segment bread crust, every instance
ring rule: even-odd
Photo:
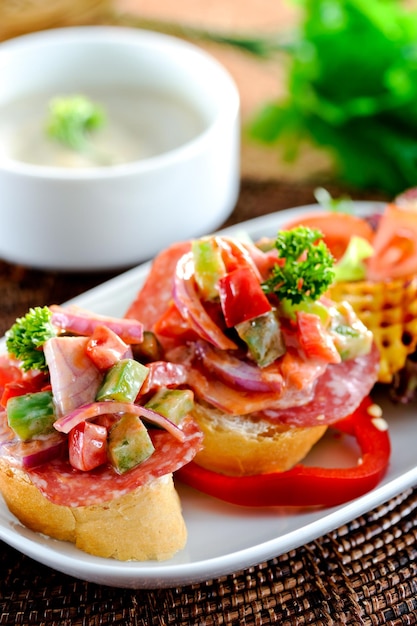
[[[262,473],[281,472],[288,470],[306,456],[312,447],[325,433],[327,426],[323,425],[303,428],[277,424],[251,415],[239,416],[226,414],[210,406],[196,403],[192,416],[204,434],[204,448],[194,457],[194,463],[218,473],[234,476],[253,475]]]
[[[181,509],[180,499],[175,489],[172,474],[166,475],[121,497],[101,505],[70,507],[55,504],[46,498],[30,480],[30,475],[22,469],[11,467],[6,461],[0,460],[0,490],[9,509],[24,525],[33,530],[59,540],[72,542],[80,549],[93,555],[125,561],[164,560],[171,558],[176,552],[184,547],[187,539],[187,532]]]

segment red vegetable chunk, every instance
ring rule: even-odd
[[[331,468],[311,467],[300,464],[285,472],[246,476],[225,476],[203,468],[192,462],[180,469],[177,473],[179,480],[209,495],[234,504],[248,506],[335,506],[365,494],[378,484],[387,470],[390,454],[390,442],[388,432],[376,427],[367,411],[372,402],[367,396],[353,414],[333,425],[341,433],[354,436],[360,446],[362,454],[361,462],[349,468]]]
[[[258,278],[250,267],[243,267],[237,269],[223,277],[219,281],[219,287],[220,301],[226,324],[229,328],[233,327],[242,322],[247,321],[260,316],[270,311],[272,307],[261,287]]]
[[[86,421],[79,424],[72,429],[69,434],[69,461],[74,468],[84,471],[89,471],[94,469],[107,462],[107,429],[103,426]]]

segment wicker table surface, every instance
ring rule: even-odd
[[[410,489],[370,512],[302,547],[246,570],[203,583],[177,588],[138,591],[108,587],[75,579],[39,564],[0,541],[0,624],[84,625],[89,626],[106,624],[164,626],[242,624],[261,626],[267,624],[292,625],[342,625],[417,624],[417,490]],[[4,332],[18,315],[24,314],[28,307],[64,301],[110,278],[113,274],[67,274],[37,271],[0,262],[0,333]],[[314,183],[259,182],[244,179],[237,207],[227,224],[290,207],[313,202]],[[382,199],[376,195],[351,193],[352,197]]]

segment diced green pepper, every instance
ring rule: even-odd
[[[143,334],[143,339],[142,343],[132,345],[132,348],[135,359],[145,364],[151,362],[157,361],[161,359],[163,351],[161,345],[156,336],[152,331],[145,330]]]
[[[212,300],[218,298],[218,291],[217,284],[219,279],[226,274],[226,269],[221,254],[221,250],[216,246],[214,239],[202,239],[194,240],[191,248],[194,260],[195,272],[195,279],[203,299],[208,300]]]
[[[109,435],[108,446],[108,457],[112,465],[118,473],[123,473],[137,466],[151,456],[154,451],[154,447],[148,432],[140,418],[133,414],[124,414],[112,428]]]
[[[28,441],[40,435],[44,435],[55,431],[53,425],[56,419],[54,408],[52,392],[48,391],[42,391],[12,397],[8,400],[6,409],[8,422],[10,427],[21,440]]]
[[[122,359],[109,369],[100,388],[97,393],[96,400],[100,401],[107,400],[111,400],[123,402],[134,402],[139,391],[149,372],[148,368],[134,359]]]
[[[181,423],[182,419],[192,411],[194,407],[194,398],[192,390],[186,390],[161,388],[154,394],[150,400],[146,403],[145,407],[150,409],[164,416],[177,425]]]
[[[239,324],[235,327],[241,339],[247,344],[249,355],[260,367],[265,367],[270,364],[285,353],[286,349],[280,326],[277,318],[273,311],[270,312]]]

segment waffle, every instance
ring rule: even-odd
[[[374,335],[375,340],[380,352],[380,367],[378,377],[378,382],[385,383],[391,383],[395,373],[402,369],[408,356],[416,349],[417,343],[417,275],[407,279],[398,279],[381,282],[362,281],[354,282],[342,282],[333,284],[328,293],[335,302],[345,300],[349,302],[361,320]]]

